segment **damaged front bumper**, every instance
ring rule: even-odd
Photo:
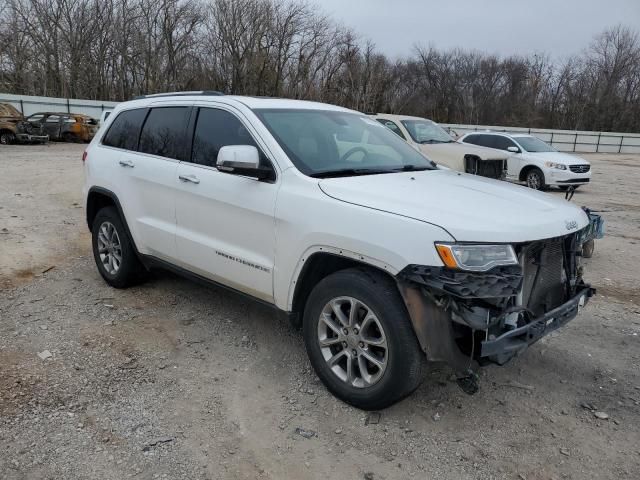
[[[49,135],[36,135],[25,133],[15,133],[16,140],[20,143],[45,143],[49,141]]]
[[[595,289],[585,285],[568,301],[556,308],[522,326],[509,331],[495,338],[491,338],[481,342],[480,358],[488,358],[499,364],[503,364],[517,354],[523,351],[531,345],[550,333],[563,326],[576,317],[580,310],[595,293]]]
[[[430,361],[446,362],[460,374],[469,376],[479,365],[491,362],[502,365],[541,338],[572,320],[595,292],[582,278],[582,268],[579,263],[582,247],[580,234],[576,233],[569,236],[515,245],[519,264],[495,267],[485,272],[471,272],[443,267],[410,265],[398,274],[397,281],[420,345]]]

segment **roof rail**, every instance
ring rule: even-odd
[[[135,96],[134,100],[149,98],[167,97],[174,96],[221,96],[225,94],[218,91],[204,90],[202,91],[192,91],[172,92]]]

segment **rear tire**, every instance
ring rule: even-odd
[[[144,277],[145,270],[138,257],[131,240],[116,208],[111,206],[100,209],[93,222],[92,231],[92,244],[94,257],[99,273],[108,284],[116,288],[126,288],[140,282]]]
[[[539,168],[535,167],[527,171],[525,179],[527,186],[535,190],[546,190],[547,186],[545,182],[545,177],[542,171]]]
[[[309,296],[304,313],[303,334],[308,355],[314,370],[330,392],[343,401],[364,410],[375,410],[388,407],[411,393],[420,385],[422,378],[422,368],[426,359],[418,344],[408,313],[395,283],[383,274],[372,270],[350,269],[334,273],[318,283]]]

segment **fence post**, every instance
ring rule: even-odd
[[[574,140],[573,151],[575,154],[576,150],[577,140],[578,134],[579,133],[575,132]]]
[[[599,153],[599,149],[601,138],[601,136],[602,132],[599,132],[598,137],[596,148],[596,153]]]
[[[23,101],[24,100],[20,99],[20,107],[22,115],[24,116],[24,108]]]
[[[70,103],[68,98],[66,98],[67,109],[67,113],[70,113]]]
[[[618,153],[621,153],[621,150],[623,145],[624,139],[624,135],[622,135],[621,138],[619,146],[619,150]]]
[[[554,132],[551,132],[551,136],[550,145],[553,146]]]

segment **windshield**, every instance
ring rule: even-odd
[[[420,143],[450,143],[454,141],[450,135],[441,127],[435,123],[429,120],[424,119],[422,120],[403,120],[401,121],[415,142]]]
[[[552,147],[546,143],[539,139],[535,137],[514,137],[514,140],[520,144],[520,145],[525,151],[534,153],[549,152],[555,152],[556,150]]]
[[[301,109],[256,109],[255,112],[296,166],[302,173],[314,177],[345,176],[432,169],[437,169],[436,165],[384,126],[366,116],[347,112]]]

